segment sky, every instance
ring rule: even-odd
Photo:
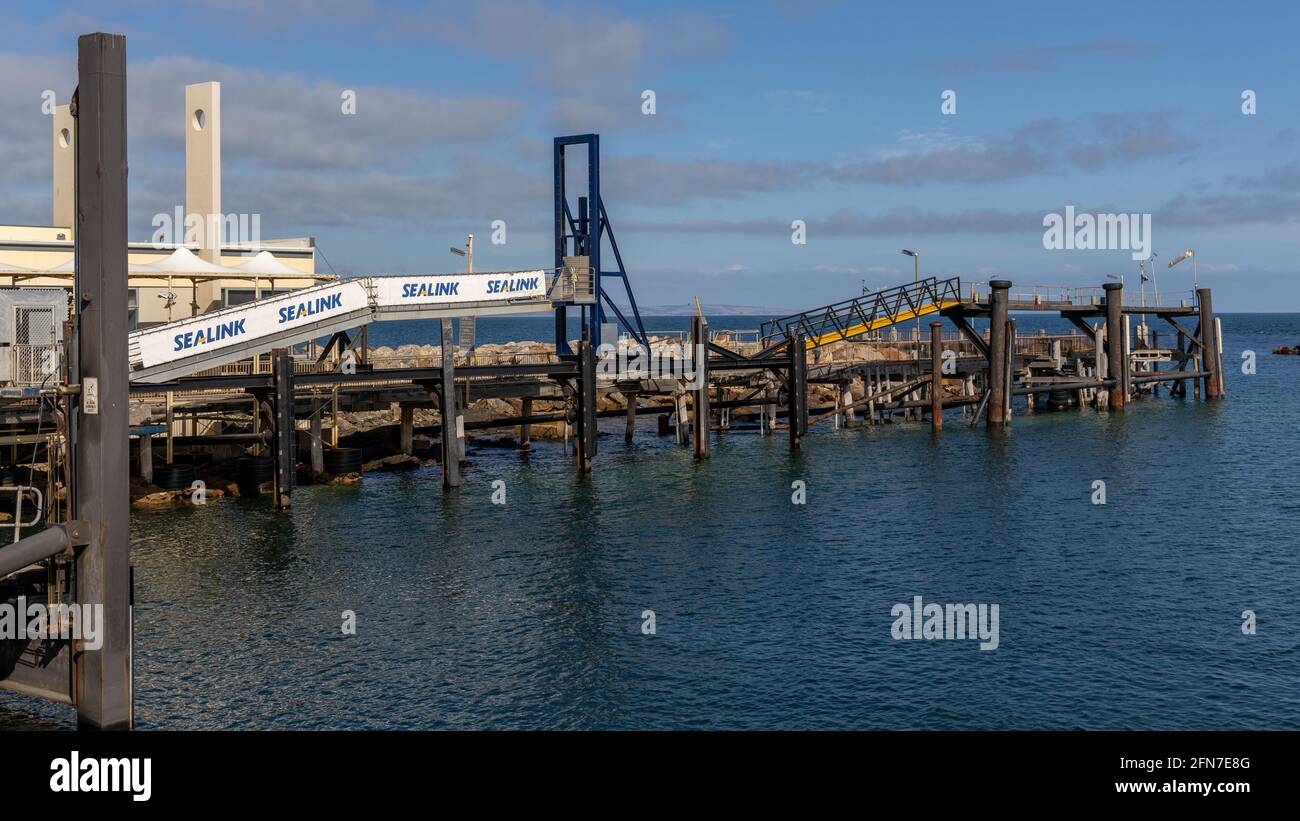
[[[706,303],[798,310],[913,279],[913,263],[899,249],[918,250],[921,275],[1093,287],[1112,274],[1139,281],[1131,250],[1045,249],[1044,217],[1065,212],[1150,215],[1157,285],[1165,297],[1191,289],[1191,263],[1165,268],[1176,253],[1195,248],[1201,286],[1211,286],[1220,311],[1300,311],[1300,8],[1292,3],[887,3],[763,0],[742,3],[656,2],[238,0],[6,3],[0,50],[0,223],[48,224],[50,220],[50,123],[41,110],[44,90],[64,104],[76,85],[76,36],[98,30],[127,35],[131,236],[148,240],[154,216],[184,203],[184,84],[221,81],[225,212],[260,215],[263,237],[315,237],[320,271],[354,274],[455,271],[463,262],[447,250],[476,234],[476,270],[511,270],[552,266],[551,140],[557,135],[593,132],[601,135],[603,198],[635,291],[642,305]],[[490,242],[496,220],[505,223],[505,243]],[[354,93],[355,113],[343,112],[346,93]],[[805,243],[791,242],[801,220]]]

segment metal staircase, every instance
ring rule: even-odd
[[[882,290],[859,297],[765,322],[761,325],[761,334],[766,345],[772,345],[797,333],[803,336],[807,348],[812,349],[933,313],[961,304],[960,279],[955,277],[940,280],[936,277],[928,277],[917,282]]]

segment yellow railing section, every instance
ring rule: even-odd
[[[922,305],[915,309],[907,309],[896,314],[879,317],[868,323],[860,323],[841,330],[832,331],[806,340],[805,345],[808,350],[835,342],[845,340],[858,335],[927,315],[961,304],[961,300],[942,300]]]

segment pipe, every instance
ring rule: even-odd
[[[73,543],[64,524],[53,524],[40,532],[0,549],[0,579],[8,576],[23,568],[62,552]]]

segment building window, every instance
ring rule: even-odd
[[[251,288],[228,288],[223,290],[223,307],[231,307],[245,304],[255,301],[256,291]],[[296,289],[273,289],[269,288],[261,288],[261,295],[264,299],[268,297],[291,292]]]
[[[128,301],[127,305],[128,313],[128,330],[137,330],[139,321],[139,289],[135,288],[128,288]]]

